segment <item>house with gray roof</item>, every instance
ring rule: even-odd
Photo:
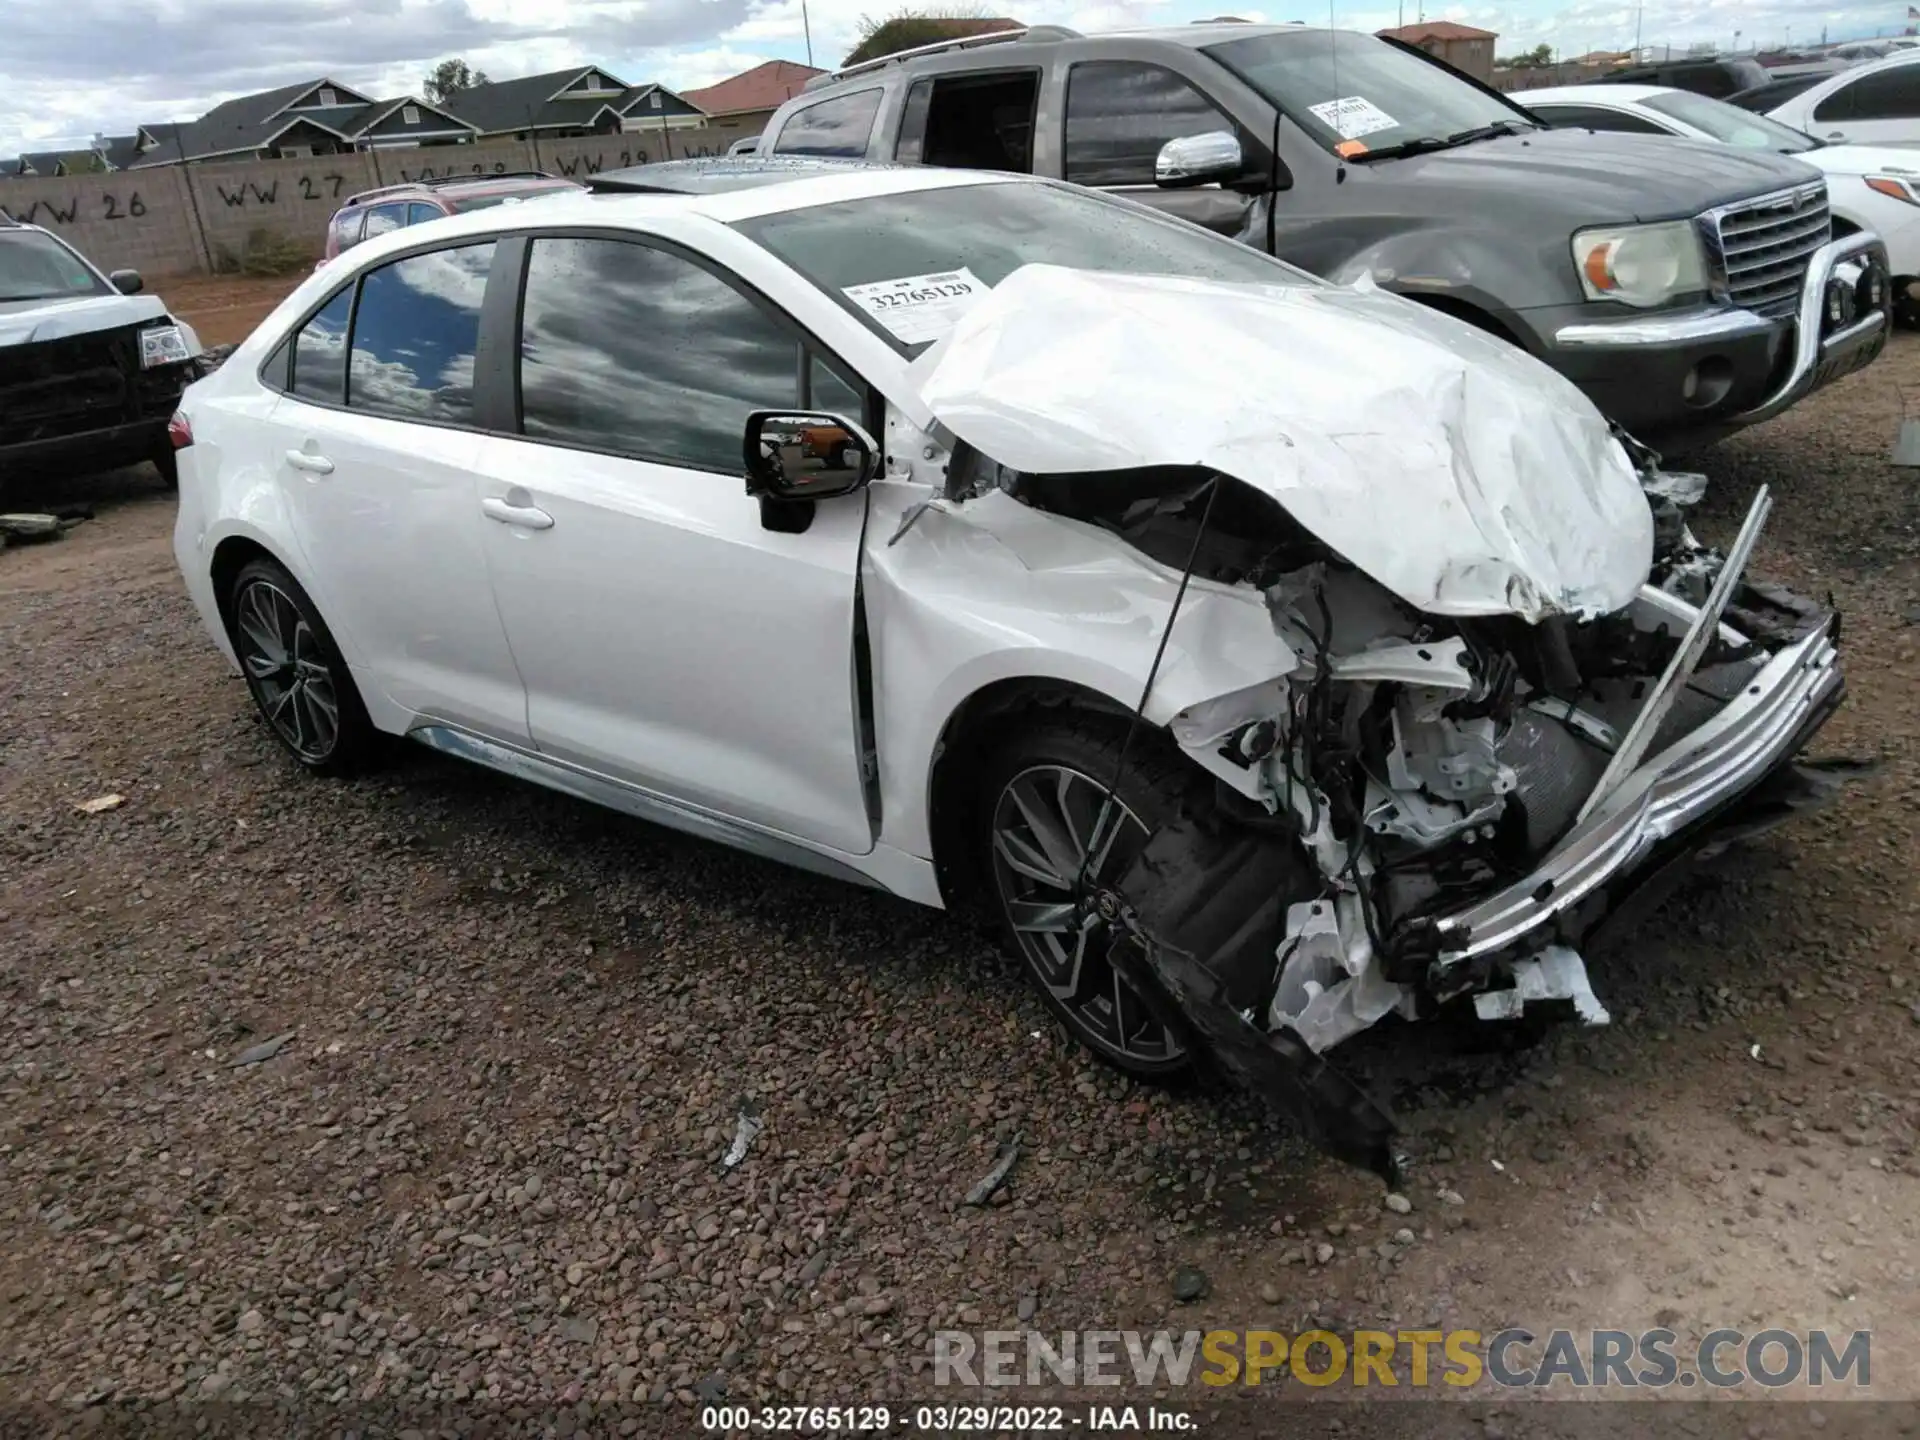
[[[629,85],[600,67],[588,66],[472,87],[449,98],[447,107],[476,129],[481,139],[561,138],[702,125],[704,113],[680,96],[656,84]]]
[[[445,108],[412,96],[381,100],[323,77],[227,101],[193,121],[143,126],[135,138],[135,156],[128,168],[207,161],[300,157],[349,152],[360,149],[467,143],[476,138],[475,128]]]

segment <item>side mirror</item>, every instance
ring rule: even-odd
[[[108,278],[110,282],[119,293],[126,295],[133,295],[141,293],[144,287],[143,279],[138,271],[129,268],[112,271]]]
[[[743,443],[747,493],[766,501],[787,502],[833,498],[857,490],[873,478],[878,462],[878,446],[860,426],[840,415],[822,412],[755,411],[748,416]]]
[[[1240,180],[1244,174],[1245,160],[1237,135],[1224,130],[1170,140],[1158,152],[1155,168],[1155,184],[1168,189]]]

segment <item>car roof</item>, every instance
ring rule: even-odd
[[[762,183],[703,189],[676,189],[645,183],[602,183],[600,188],[553,195],[536,206],[499,207],[453,214],[432,223],[436,242],[447,243],[467,234],[490,236],[530,229],[647,227],[638,222],[664,217],[702,219],[724,225],[761,216],[856,200],[924,191],[1000,184],[1053,185],[1050,180],[1011,173],[908,166],[850,164],[828,169],[808,163],[805,174]],[[390,255],[417,245],[422,227],[403,227],[362,242],[325,267],[324,274],[345,274],[369,268]],[[677,161],[618,172],[619,177],[666,168]],[[594,177],[597,182],[614,182],[616,171]],[[705,163],[719,165],[722,156]]]
[[[833,157],[740,155],[690,158],[660,162],[603,172],[590,178],[589,188],[600,193],[647,193],[685,195],[711,195],[847,174],[908,170],[912,166]]]
[[[1693,94],[1670,86],[1634,84],[1610,84],[1603,86],[1581,84],[1566,86],[1544,87],[1510,93],[1509,98],[1524,107],[1542,100],[1587,105],[1628,104],[1667,94]]]

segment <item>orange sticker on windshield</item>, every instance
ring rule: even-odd
[[[1342,158],[1355,158],[1368,152],[1368,146],[1360,140],[1349,139],[1339,142],[1334,148],[1336,155]]]

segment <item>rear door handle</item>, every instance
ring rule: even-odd
[[[295,469],[318,474],[331,474],[335,468],[332,461],[323,456],[305,451],[295,449],[285,452],[286,462]]]
[[[484,497],[482,503],[483,511],[488,518],[498,522],[530,530],[543,530],[552,528],[554,520],[550,514],[532,505],[516,505],[498,497]]]

